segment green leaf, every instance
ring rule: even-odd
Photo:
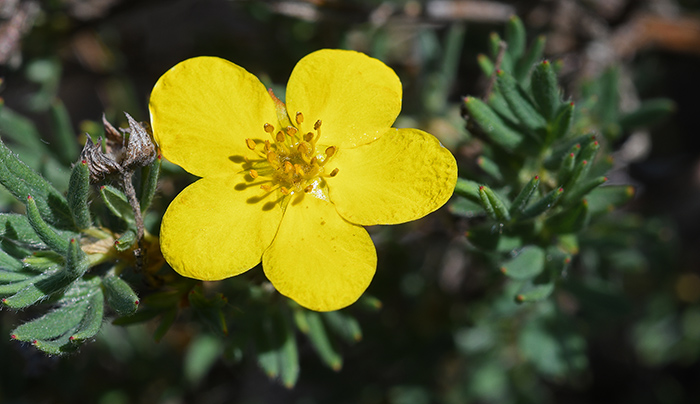
[[[456,194],[464,197],[472,201],[477,203],[481,203],[481,198],[479,193],[479,189],[481,185],[473,181],[464,179],[458,177],[454,192]]]
[[[524,186],[518,195],[517,195],[512,204],[509,212],[512,217],[516,218],[522,214],[525,208],[539,187],[540,181],[539,176],[535,176]]]
[[[339,336],[345,341],[350,344],[358,342],[362,339],[362,332],[359,323],[355,318],[343,311],[322,312],[322,316],[328,326],[335,334]]]
[[[500,271],[510,278],[521,280],[533,278],[538,275],[543,271],[545,262],[545,254],[544,250],[536,246],[526,246],[519,251],[516,256],[504,262]]]
[[[535,284],[530,282],[523,286],[516,296],[515,299],[518,303],[535,302],[544,300],[550,296],[554,290],[554,283]]]
[[[480,198],[483,206],[487,213],[495,219],[505,223],[510,220],[510,216],[508,207],[499,196],[498,196],[488,187],[482,185],[479,189]]]
[[[549,143],[558,139],[561,139],[566,137],[572,125],[574,119],[575,106],[574,102],[569,102],[561,107],[554,120],[550,128],[550,133],[548,139]]]
[[[557,183],[562,184],[566,184],[570,179],[575,167],[577,153],[580,152],[580,145],[576,143],[571,149],[569,153],[565,155],[558,170],[557,175]]]
[[[575,185],[569,192],[565,193],[562,199],[562,203],[566,205],[570,205],[576,203],[586,196],[590,192],[594,189],[607,182],[607,177],[601,176],[585,181],[583,181]]]
[[[71,239],[69,245],[68,251],[66,255],[65,266],[65,270],[68,276],[69,276],[73,279],[77,279],[84,275],[89,268],[89,261],[87,256],[81,248],[80,243],[75,239]]]
[[[114,215],[123,220],[130,225],[134,225],[135,221],[133,211],[126,196],[123,192],[112,186],[107,185],[100,187],[100,193],[107,207]]]
[[[134,230],[129,229],[122,234],[115,242],[114,246],[117,251],[125,251],[135,245],[137,241],[137,235]]]
[[[200,287],[198,287],[191,290],[188,296],[189,301],[198,316],[217,333],[222,336],[228,335],[228,329],[223,309],[226,306],[227,302],[226,298],[221,294],[217,294],[210,299],[204,296]]]
[[[87,309],[78,327],[72,334],[69,339],[72,343],[81,343],[96,336],[101,328],[104,316],[104,295],[101,289],[96,288],[90,295],[87,301]]]
[[[153,335],[154,340],[157,342],[161,341],[161,340],[174,323],[177,317],[177,309],[173,308],[164,312],[162,315],[160,322]],[[134,320],[138,316],[137,312],[136,315],[131,315],[127,318]],[[112,324],[117,324],[116,319]]]
[[[477,165],[486,173],[494,179],[499,182],[503,181],[503,176],[501,172],[500,167],[492,160],[482,155],[477,158]]]
[[[660,99],[644,100],[639,107],[635,110],[622,116],[619,122],[623,130],[629,131],[637,128],[648,127],[658,123],[663,120],[676,110],[676,105],[671,99]]]
[[[338,371],[342,368],[342,358],[341,356],[332,343],[323,324],[320,314],[316,312],[309,311],[305,311],[307,322],[309,326],[308,336],[312,345],[323,362],[333,370]]]
[[[596,109],[601,121],[601,126],[606,127],[608,124],[615,123],[618,118],[619,106],[619,91],[618,87],[619,79],[618,80],[619,70],[615,67],[611,67],[605,71],[599,80],[599,93],[598,100],[596,104]]]
[[[521,124],[527,129],[533,133],[541,130],[546,127],[546,122],[530,101],[524,91],[510,74],[502,70],[496,72],[496,83],[500,92]]]
[[[63,292],[75,279],[68,275],[64,268],[52,274],[42,274],[28,281],[29,283],[9,297],[2,299],[3,305],[10,308],[17,309],[28,307],[57,293]],[[0,295],[5,295],[3,288],[3,284],[0,288]],[[25,282],[19,282],[16,284],[22,284]]]
[[[47,340],[37,339],[32,341],[32,345],[36,348],[42,351],[51,355],[63,355],[67,353],[73,352],[77,349],[77,345],[71,343],[70,338],[70,333],[67,333],[62,336],[56,339],[52,340]]]
[[[67,200],[69,208],[72,214],[77,227],[82,230],[91,227],[92,222],[88,205],[88,199],[90,188],[88,162],[84,160],[74,165],[71,174],[67,196]]]
[[[483,215],[486,213],[481,204],[460,196],[456,196],[453,201],[449,204],[448,209],[452,214],[463,217],[470,218]]]
[[[545,60],[536,66],[531,79],[532,94],[539,111],[546,120],[551,122],[554,119],[557,109],[561,103],[560,98],[560,93],[556,75],[549,61]]]
[[[185,378],[189,384],[195,386],[199,385],[207,374],[222,355],[223,347],[220,339],[210,335],[204,334],[200,334],[193,339],[190,343],[184,358],[183,366],[183,370]]]
[[[560,187],[551,191],[546,195],[542,198],[536,202],[528,206],[523,212],[519,219],[524,220],[536,217],[550,209],[555,206],[558,201],[564,192],[564,189]]]
[[[23,324],[14,329],[11,333],[12,338],[21,341],[44,340],[54,339],[64,335],[79,325],[85,314],[88,308],[88,303],[83,301],[77,304],[62,306],[51,311],[38,318]]]
[[[525,28],[521,20],[516,15],[512,15],[506,25],[505,36],[505,40],[508,45],[507,51],[513,60],[517,60],[524,52],[526,40],[526,33]]]
[[[519,123],[519,119],[515,116],[510,107],[503,96],[500,92],[496,86],[488,98],[488,104],[500,117],[504,119],[504,123],[513,127],[517,127]]]
[[[596,214],[611,211],[618,207],[623,205],[629,201],[635,194],[634,187],[627,185],[612,185],[608,186],[597,187],[590,192],[586,196],[591,214]]]
[[[28,149],[40,153],[44,153],[46,149],[41,136],[32,121],[16,113],[6,106],[3,106],[0,110],[0,133],[8,137],[18,144],[24,146]]]
[[[513,75],[520,84],[524,83],[530,71],[535,63],[542,58],[543,53],[546,41],[546,37],[543,35],[539,35],[536,39],[530,47],[530,48],[516,64]]]
[[[60,229],[69,230],[76,230],[66,199],[52,185],[21,161],[0,141],[0,183],[20,201],[26,201],[28,196],[32,196],[35,200],[41,216],[47,223]]]
[[[474,245],[474,246],[483,250],[494,250],[497,246],[501,237],[500,226],[489,223],[485,223],[470,228],[465,234],[469,242]]]
[[[485,76],[490,76],[494,73],[495,67],[493,63],[489,57],[483,54],[478,54],[477,57],[477,61],[481,69]]]
[[[54,99],[50,107],[50,114],[52,127],[57,141],[57,145],[54,149],[64,165],[68,165],[75,161],[79,156],[80,151],[78,147],[77,138],[69,115],[63,103],[58,99]]]
[[[281,311],[276,311],[274,315],[276,332],[281,336],[282,343],[278,352],[278,359],[280,363],[280,378],[284,386],[288,388],[294,387],[298,379],[300,371],[298,348],[294,331],[291,319]]]
[[[36,233],[47,246],[54,251],[63,254],[67,253],[70,241],[61,236],[44,221],[39,211],[35,198],[29,195],[26,201],[26,212],[28,220],[30,224]]]
[[[555,215],[549,217],[545,222],[545,224],[552,232],[561,234],[578,232],[588,224],[589,216],[588,204],[584,201],[580,201],[579,203],[572,207],[564,210]]]
[[[488,138],[494,143],[507,150],[512,150],[518,147],[523,142],[523,135],[507,126],[499,116],[495,114],[491,108],[482,101],[473,97],[466,97],[464,102],[467,110],[472,118],[479,126]]]
[[[0,213],[0,237],[38,248],[44,247],[44,244],[40,237],[38,236],[29,222],[27,216],[19,214],[9,213]]]
[[[138,297],[131,287],[124,280],[117,276],[110,275],[102,278],[102,283],[107,303],[119,316],[126,316],[132,314],[137,310],[140,303]]]
[[[151,164],[145,167],[142,172],[141,191],[139,200],[141,211],[145,211],[150,205],[156,192],[162,159],[161,155],[158,155]]]
[[[53,251],[48,250],[46,251],[37,251],[32,253],[32,255],[27,256],[21,261],[26,265],[34,270],[46,272],[64,265],[65,257]]]

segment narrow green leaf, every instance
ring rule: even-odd
[[[20,260],[16,258],[11,256],[4,251],[0,249],[0,269],[7,272],[14,272],[19,271],[23,269],[23,264]],[[1,276],[0,279],[4,279]]]
[[[80,244],[76,239],[72,239],[71,238],[66,256],[65,267],[66,274],[73,279],[77,279],[84,275],[89,268],[89,261],[87,256],[81,248]]]
[[[336,371],[340,370],[342,366],[342,357],[333,345],[324,326],[319,313],[307,310],[305,312],[309,328],[308,336],[314,348],[323,362],[332,369]]]
[[[141,191],[139,200],[141,211],[145,211],[150,205],[156,192],[162,159],[161,155],[158,155],[151,164],[145,167],[142,172]]]
[[[60,229],[69,230],[76,230],[66,199],[52,185],[21,161],[0,140],[0,183],[20,201],[25,201],[30,194],[35,198],[40,214],[46,222]]]
[[[554,170],[558,168],[566,154],[568,154],[574,150],[571,149],[578,145],[575,151],[577,153],[583,147],[596,140],[596,136],[592,134],[585,134],[577,137],[555,143],[550,154],[543,163],[544,167],[550,170]]]
[[[3,305],[10,308],[17,309],[28,307],[42,300],[46,299],[52,295],[63,291],[75,280],[67,275],[64,270],[60,270],[52,274],[42,274],[30,281],[30,283],[13,295],[2,300]],[[0,288],[0,295],[2,295],[2,288],[3,284]]]
[[[557,174],[557,182],[560,184],[566,184],[570,179],[576,165],[577,155],[580,151],[581,148],[579,144],[575,144],[571,149],[569,153],[565,155],[562,161]]]
[[[568,205],[576,203],[586,196],[590,192],[594,189],[607,182],[607,177],[601,176],[586,181],[582,181],[574,186],[569,192],[565,193],[562,199],[562,204]]]
[[[477,61],[482,71],[485,76],[490,77],[493,73],[495,69],[494,63],[493,63],[489,57],[483,54],[478,54],[477,57]]]
[[[627,185],[613,185],[609,186],[603,186],[595,188],[585,196],[589,205],[589,209],[592,214],[596,214],[611,211],[618,207],[623,205],[629,201],[634,196],[635,192],[634,187]]]
[[[500,37],[497,32],[492,32],[489,37],[489,45],[490,55],[493,60],[497,60],[500,51],[502,39]]]
[[[496,86],[492,92],[489,97],[488,101],[488,105],[504,120],[504,124],[509,125],[516,127],[520,124],[520,120],[514,115],[510,107],[503,96],[500,92]]]
[[[556,111],[558,107],[561,103],[560,98],[560,92],[556,75],[549,61],[544,60],[535,67],[532,75],[531,82],[532,94],[539,111],[546,120],[550,122],[554,120]],[[561,137],[556,135],[556,138]]]
[[[512,150],[518,147],[523,142],[523,135],[517,132],[506,125],[500,117],[496,115],[490,107],[480,100],[473,97],[466,97],[464,102],[467,110],[472,118],[479,126],[483,132],[487,135],[489,140],[507,150]]]
[[[382,304],[380,300],[375,297],[368,294],[369,293],[365,293],[357,300],[356,306],[366,310],[374,312],[382,308]]]
[[[217,361],[222,355],[223,347],[220,338],[205,334],[200,334],[191,341],[186,352],[183,363],[183,372],[186,379],[190,385],[195,386],[199,385]]]
[[[482,185],[479,189],[480,197],[484,208],[493,218],[502,222],[506,222],[510,220],[510,216],[508,207],[498,195],[490,188]]]
[[[496,249],[499,243],[501,237],[500,226],[489,223],[486,223],[470,228],[465,234],[469,242],[477,248],[488,251],[492,251]]]
[[[524,83],[534,64],[542,58],[543,53],[546,42],[546,37],[540,34],[532,44],[530,48],[516,64],[514,72],[514,76],[519,83]]]
[[[575,104],[572,102],[567,103],[559,111],[554,120],[550,128],[549,137],[550,142],[565,138],[571,127],[573,120],[575,109]]]
[[[500,167],[492,160],[482,155],[477,158],[477,164],[483,171],[489,175],[494,179],[498,181],[503,181],[503,176],[501,172]]]
[[[6,106],[3,106],[0,110],[0,133],[8,137],[18,144],[22,145],[31,150],[42,153],[47,149],[41,140],[42,138],[32,121],[18,114]]]
[[[267,313],[254,324],[254,340],[258,363],[268,377],[268,378],[273,379],[278,377],[280,373],[280,362],[278,358],[277,351],[281,345],[279,337],[272,328],[273,327],[270,315]]]
[[[469,199],[460,196],[456,196],[453,201],[449,204],[448,209],[452,214],[463,217],[470,218],[483,215],[486,213],[482,206],[480,202],[475,202]]]
[[[481,203],[481,198],[479,194],[479,189],[481,185],[473,181],[464,179],[459,177],[456,184],[454,193],[458,195],[462,196],[474,202]]]
[[[38,339],[31,341],[32,345],[36,348],[48,354],[53,355],[63,355],[67,353],[73,352],[77,349],[77,345],[71,344],[70,339],[70,333],[67,333],[59,338],[52,340],[44,340]]]
[[[542,198],[536,202],[530,205],[525,209],[520,217],[521,220],[524,220],[536,217],[550,209],[556,204],[564,192],[564,189],[560,187],[551,191],[546,195]]]
[[[72,214],[77,227],[82,230],[91,227],[92,222],[88,205],[88,198],[90,189],[89,174],[89,170],[86,159],[74,164],[71,174],[67,196],[67,200],[69,208]]]
[[[504,262],[501,268],[501,272],[514,279],[522,280],[532,278],[541,273],[544,268],[545,260],[545,254],[544,250],[536,246],[526,246],[519,251],[516,256]]]
[[[579,231],[587,225],[589,218],[589,211],[586,201],[581,201],[574,206],[564,210],[550,217],[545,221],[545,225],[553,232],[559,234],[574,233]]]
[[[516,302],[520,303],[524,303],[541,301],[547,299],[551,295],[554,290],[554,282],[549,282],[551,283],[537,284],[527,283],[518,293],[515,298]]]
[[[23,324],[15,328],[11,333],[11,338],[22,341],[31,341],[37,339],[44,340],[48,340],[60,337],[79,325],[88,308],[88,303],[83,301],[76,304],[60,307],[53,310],[36,319]]]
[[[65,264],[65,257],[53,251],[48,250],[46,251],[37,251],[26,257],[21,261],[26,265],[31,268],[38,271],[45,272],[49,271]]]
[[[0,267],[3,267],[0,270],[0,284],[9,284],[17,282],[26,281],[35,278],[38,274],[29,270],[22,270],[20,261],[16,262],[20,264],[20,267],[7,268],[4,263],[2,257],[5,252],[0,251]]]
[[[227,304],[227,300],[222,294],[218,294],[210,298],[205,297],[200,288],[198,287],[191,290],[188,296],[189,301],[191,305],[196,311],[197,315],[216,332],[222,336],[226,336],[228,333],[227,323],[222,309]]]
[[[132,247],[137,241],[137,236],[134,230],[129,229],[122,234],[115,242],[115,249],[118,251],[125,251]]]
[[[599,80],[599,87],[600,91],[596,105],[596,109],[600,117],[602,126],[606,126],[609,124],[614,123],[618,119],[619,107],[619,92],[618,88],[619,80],[619,70],[615,67],[611,67],[605,71]]]
[[[540,181],[539,176],[534,176],[522,189],[516,197],[513,202],[510,209],[510,213],[511,217],[516,218],[520,216],[525,208],[528,204],[535,193],[539,187]]]
[[[135,222],[132,209],[125,194],[121,191],[114,187],[107,185],[100,187],[100,193],[107,207],[113,214],[127,223],[133,225]]]
[[[517,60],[524,52],[526,40],[526,33],[524,25],[520,19],[515,15],[513,15],[506,24],[505,39],[508,45],[508,52],[513,60]]]
[[[58,144],[53,148],[60,158],[63,164],[67,165],[75,161],[78,157],[80,152],[78,147],[77,138],[69,115],[63,103],[58,99],[54,99],[50,107],[50,114],[53,131]]]
[[[26,200],[26,212],[28,220],[30,224],[36,233],[47,246],[58,253],[65,254],[68,250],[69,240],[62,237],[44,221],[41,215],[35,199],[33,196],[29,195]]]
[[[670,99],[661,98],[661,99],[644,100],[639,107],[635,110],[622,116],[619,122],[623,130],[630,130],[643,127],[648,127],[660,122],[671,114],[676,111],[676,104]]]
[[[278,352],[278,359],[280,363],[280,378],[284,386],[288,388],[294,387],[299,377],[300,370],[298,349],[292,321],[283,312],[279,311],[274,317],[276,322],[276,328],[281,337],[282,344]]]
[[[0,284],[0,296],[5,297],[14,295],[33,284],[38,282],[48,277],[49,276],[45,274],[41,274],[33,278],[4,284]]]
[[[174,323],[177,317],[177,309],[173,308],[164,312],[161,317],[160,322],[158,326],[154,332],[153,337],[156,342],[160,342],[161,340]],[[135,317],[135,315],[130,315],[129,317],[132,321]],[[116,320],[112,323],[117,324]]]
[[[343,311],[332,311],[330,312],[325,312],[321,314],[325,322],[332,331],[348,343],[352,344],[362,340],[362,332],[359,323],[355,318]]]
[[[577,157],[577,161],[584,161],[593,162],[596,155],[600,148],[600,144],[597,140],[593,140],[595,141],[590,142],[583,147],[582,147],[581,151]]]
[[[533,132],[541,130],[546,127],[546,122],[530,101],[524,91],[510,74],[502,70],[496,72],[496,83],[500,92],[503,96],[514,114],[525,128]]]
[[[87,309],[78,327],[72,334],[69,339],[72,343],[80,343],[91,338],[95,337],[101,328],[104,317],[104,295],[101,289],[97,288],[89,297],[87,301]]]
[[[140,303],[138,297],[131,287],[124,280],[117,276],[105,276],[102,280],[102,284],[104,288],[104,292],[107,303],[119,316],[126,316],[132,314],[137,310]]]
[[[44,244],[40,237],[36,233],[25,215],[10,213],[0,213],[0,237],[36,247],[41,248]]]

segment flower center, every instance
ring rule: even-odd
[[[248,171],[251,181],[261,180],[261,188],[267,192],[277,189],[284,195],[290,195],[298,192],[326,194],[324,177],[334,177],[340,171],[336,168],[327,173],[325,166],[337,151],[337,147],[329,146],[324,149],[318,145],[321,134],[322,121],[318,120],[313,125],[313,129],[304,133],[304,118],[302,112],[297,112],[295,116],[296,126],[276,127],[269,123],[265,123],[263,129],[273,138],[260,143],[250,138],[246,139],[246,146],[256,154],[256,158],[252,159],[245,157],[246,164],[244,166]]]

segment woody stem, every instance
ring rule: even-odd
[[[140,271],[143,267],[143,262],[144,250],[143,245],[144,225],[139,202],[136,196],[132,181],[133,171],[128,169],[121,172],[121,177],[122,187],[132,209],[134,216],[137,233],[138,248],[134,250],[134,255],[136,259],[136,269]]]

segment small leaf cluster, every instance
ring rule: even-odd
[[[491,56],[481,55],[477,58],[484,73],[492,79],[492,85],[483,99],[471,96],[464,98],[464,108],[468,131],[482,141],[481,155],[477,158],[474,172],[458,180],[455,192],[458,196],[451,206],[452,213],[470,218],[467,237],[473,247],[485,254],[493,265],[509,278],[522,284],[515,297],[518,302],[539,301],[549,296],[579,250],[579,233],[595,218],[627,202],[634,194],[630,186],[606,186],[606,173],[612,166],[608,134],[614,132],[613,127],[620,130],[641,123],[640,118],[653,106],[659,118],[669,111],[669,101],[656,100],[651,107],[644,103],[640,110],[627,114],[617,113],[617,83],[606,81],[595,89],[591,87],[585,95],[582,109],[573,101],[564,98],[557,79],[557,64],[541,59],[545,41],[541,36],[527,50],[524,25],[516,16],[507,24],[504,42],[496,33],[491,35]]]
[[[127,211],[122,203],[127,199],[123,191],[109,185],[101,186],[100,193],[111,218],[103,218],[92,212],[90,174],[87,162],[83,159],[74,164],[71,170],[66,195],[60,192],[42,176],[28,166],[0,140],[0,184],[24,205],[25,213],[0,213],[0,296],[3,308],[18,310],[37,305],[49,307],[46,313],[15,328],[11,333],[12,339],[30,343],[44,352],[57,355],[74,351],[84,342],[95,337],[110,309],[118,315],[127,315],[136,311],[140,301],[133,289],[120,275],[135,262],[131,250],[137,246],[132,208]],[[151,165],[141,170],[140,181],[141,206],[145,210],[155,192],[160,163],[157,158]],[[17,134],[10,123],[25,122],[10,112],[2,111],[4,134]],[[32,134],[39,134],[29,123],[21,128],[27,138],[24,142],[32,142]],[[77,145],[73,146],[70,156],[77,157]],[[120,222],[118,226],[104,227],[116,221]],[[68,128],[71,123],[56,119]]]

